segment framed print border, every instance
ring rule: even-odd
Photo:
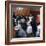
[[[5,44],[9,45],[12,44],[20,44],[33,43],[40,43],[45,42],[45,3],[39,2],[32,2],[20,1],[5,1]],[[22,4],[20,3],[29,4],[34,4],[43,5],[43,40],[33,41],[28,41],[16,42],[10,42],[10,41],[9,37],[10,39],[9,35],[10,33],[9,22],[10,18],[9,15],[10,17],[9,13],[10,15],[9,10],[10,10],[9,7],[10,3],[18,3]]]

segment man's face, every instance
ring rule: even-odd
[[[25,23],[25,19],[23,17],[21,20],[22,23]]]
[[[37,15],[36,20],[37,25],[39,22],[40,24],[40,15]]]

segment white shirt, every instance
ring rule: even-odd
[[[36,36],[40,36],[40,25],[38,25],[37,28]]]
[[[27,33],[29,33],[27,34],[32,33],[32,26],[29,25],[27,28]]]

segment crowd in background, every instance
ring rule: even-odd
[[[17,12],[15,14],[13,14],[13,27],[14,27],[14,30],[16,33],[15,33],[15,37],[20,38],[20,37],[40,37],[40,15],[39,14],[35,15],[35,14],[29,14],[29,11],[30,9],[26,9],[26,8],[23,10],[24,11],[23,13],[24,13],[24,14],[21,15],[18,15],[18,13]],[[22,11],[21,12],[19,11],[21,13]],[[21,10],[19,9],[19,10]],[[25,14],[25,13],[27,13]],[[26,11],[26,12],[25,11]],[[24,14],[25,14],[25,15]],[[26,15],[27,14],[27,15]]]

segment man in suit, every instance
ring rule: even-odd
[[[37,29],[36,36],[39,37],[40,37],[40,16],[39,13],[36,17]]]

